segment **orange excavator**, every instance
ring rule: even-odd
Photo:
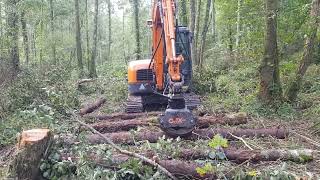
[[[131,61],[128,66],[128,85],[129,95],[126,106],[127,113],[136,113],[141,112],[155,105],[165,105],[167,108],[164,114],[160,116],[159,121],[161,129],[171,136],[184,136],[190,134],[196,125],[197,120],[192,113],[192,109],[196,108],[200,103],[199,99],[195,94],[191,92],[192,70],[191,48],[192,36],[187,27],[178,25],[177,14],[177,5],[175,0],[153,0],[152,20],[147,23],[152,29],[152,55],[151,59]]]

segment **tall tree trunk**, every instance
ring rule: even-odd
[[[0,44],[0,57],[4,56],[2,54],[3,48],[2,50],[3,44],[3,39],[2,41],[3,37],[3,31],[2,16],[2,5],[0,2],[0,39],[1,37]]]
[[[82,52],[81,35],[80,19],[79,0],[74,0],[75,2],[75,13],[76,31],[76,45],[77,55],[78,65],[79,73],[79,77],[83,77],[83,69]]]
[[[200,30],[200,26],[201,12],[201,5],[202,1],[200,0],[199,0],[197,6],[198,4],[197,11],[198,13],[196,19],[196,25],[195,40],[194,44],[195,52],[196,52],[194,56],[195,56],[195,59],[196,65],[199,65],[198,56],[199,58],[198,46],[198,42]]]
[[[209,22],[209,14],[211,6],[211,0],[207,0],[207,4],[206,8],[205,17],[204,21],[203,28],[201,36],[202,37],[201,42],[199,53],[199,64],[201,68],[203,65],[204,50],[205,50],[206,41],[207,31],[208,33],[210,23]]]
[[[236,25],[237,23],[237,27],[236,42],[236,46],[238,52],[239,50],[240,39],[241,33],[240,35],[241,31],[240,33],[241,29],[240,30],[241,26],[241,12],[242,0],[238,0],[238,4],[237,15],[237,21]]]
[[[12,76],[16,76],[20,69],[19,65],[20,65],[19,53],[18,40],[19,29],[18,24],[19,19],[17,9],[18,11],[18,0],[7,0],[7,19],[8,17],[7,23],[8,27],[7,32],[9,43],[8,50],[9,48],[9,54],[11,65],[11,70],[10,68],[11,74]]]
[[[93,41],[93,45],[92,49],[91,60],[89,76],[92,78],[96,78],[97,77],[96,66],[97,49],[98,33],[98,24],[99,6],[99,0],[95,0],[95,7],[94,24]]]
[[[40,33],[39,32],[40,36],[40,41],[39,39],[40,43],[38,44],[40,44],[39,57],[40,64],[41,66],[43,62],[43,58],[44,40],[43,41],[44,33],[44,0],[40,1],[42,2],[41,5],[41,12]],[[36,32],[35,33],[36,35]]]
[[[190,0],[190,17],[189,28],[191,32],[193,37],[194,37],[195,33],[195,29],[196,17],[196,7],[195,0]],[[193,62],[196,64],[195,61],[196,63],[196,49],[195,42],[196,44],[195,40],[193,40],[191,49],[192,57]]]
[[[213,43],[217,42],[216,41],[216,13],[215,4],[215,0],[212,0],[211,15],[212,21],[211,30],[213,39]]]
[[[86,21],[85,19],[86,27],[86,57],[88,72],[90,72],[90,63],[91,65],[90,56],[90,51],[89,36],[89,26],[88,11],[88,0],[85,0],[85,15]]]
[[[53,63],[55,64],[57,63],[56,52],[55,38],[54,35],[55,30],[54,25],[54,11],[53,0],[49,0],[50,12],[50,20],[51,36],[51,43],[52,53]]]
[[[294,101],[297,97],[299,90],[300,90],[303,78],[309,66],[313,63],[315,58],[314,58],[313,54],[315,49],[314,48],[316,41],[317,33],[317,29],[319,26],[320,6],[320,0],[313,0],[310,14],[311,18],[309,24],[310,33],[309,34],[306,39],[303,55],[296,73],[295,79],[292,81],[287,92],[287,96],[290,101]]]
[[[265,103],[269,103],[269,104],[282,99],[282,89],[280,81],[279,66],[278,52],[277,43],[277,18],[278,0],[266,0],[266,12],[267,10],[266,19],[266,26],[265,45],[264,56],[261,63],[260,68],[260,84],[259,97],[261,101]]]
[[[139,16],[139,0],[133,0],[134,17],[135,27],[136,44],[136,58],[137,60],[141,58],[141,48],[140,37],[140,33]]]
[[[188,23],[188,17],[187,8],[186,4],[187,6],[187,1],[185,0],[180,0],[179,5],[180,9],[178,10],[179,12],[180,20],[180,24],[184,26],[186,26]]]
[[[108,8],[108,41],[107,54],[108,52],[107,56],[108,54],[107,60],[110,61],[111,56],[111,52],[112,36],[112,25],[111,12],[112,14],[111,10],[112,8],[111,4],[111,0],[107,0]]]
[[[24,47],[25,59],[26,64],[29,64],[29,47],[28,34],[26,25],[27,25],[25,17],[25,11],[24,8],[21,12],[21,25],[22,29],[23,43]]]

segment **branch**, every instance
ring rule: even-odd
[[[136,153],[121,149],[118,145],[115,144],[112,140],[108,138],[98,131],[96,130],[91,126],[79,120],[78,116],[74,113],[72,113],[73,117],[74,120],[80,124],[84,126],[91,131],[91,132],[100,136],[110,145],[117,151],[122,154],[137,158],[155,167],[159,170],[161,171],[169,177],[174,180],[176,180],[178,179],[174,176],[166,169],[162,166],[156,162],[146,157]]]

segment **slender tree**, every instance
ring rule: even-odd
[[[111,53],[112,37],[112,17],[111,19],[112,7],[111,0],[105,0],[107,1],[108,9],[108,40],[107,53],[108,57],[107,58],[109,62],[111,57]]]
[[[269,104],[282,99],[282,90],[280,80],[279,67],[279,63],[277,43],[277,14],[278,0],[266,0],[266,26],[265,43],[264,56],[261,63],[260,68],[260,84],[259,97],[262,102]]]
[[[201,11],[201,9],[202,1],[200,0],[199,0],[197,6],[198,4],[197,11],[198,13],[196,19],[196,26],[195,37],[194,42],[195,56],[194,54],[196,65],[200,65],[197,63],[199,63],[198,58],[199,58],[198,47],[198,43],[200,28]]]
[[[50,22],[51,38],[51,43],[52,53],[53,63],[55,64],[57,63],[56,52],[56,47],[54,35],[55,34],[54,19],[54,7],[53,0],[49,0],[50,12]]]
[[[216,39],[216,13],[215,0],[212,0],[211,11],[211,16],[212,20],[211,29],[213,39],[213,43],[215,43]]]
[[[297,97],[299,90],[300,90],[303,78],[309,66],[313,63],[315,59],[313,55],[315,50],[314,46],[315,46],[316,42],[317,32],[319,26],[320,6],[320,0],[313,0],[310,14],[311,18],[309,24],[309,33],[307,36],[304,49],[303,55],[299,66],[297,70],[296,75],[294,79],[291,83],[287,92],[287,96],[290,101],[294,101]]]
[[[3,31],[2,16],[2,4],[0,1],[0,37],[2,40],[3,36]],[[2,53],[3,49],[2,50],[3,44],[1,43],[3,43],[1,39],[0,44],[0,57],[2,57]]]
[[[196,17],[196,5],[195,0],[190,0],[190,17],[189,28],[191,32],[193,37],[194,37],[195,33],[195,29]],[[191,49],[192,57],[193,61],[196,62],[196,48],[195,43],[193,40]]]
[[[236,25],[237,25],[236,42],[236,44],[237,52],[239,49],[240,39],[241,33],[240,35],[241,31],[240,33],[241,29],[240,30],[241,25],[241,12],[242,0],[238,0],[238,4],[237,15],[237,21]]]
[[[140,37],[140,33],[139,16],[139,0],[133,0],[134,17],[135,27],[136,46],[136,58],[137,60],[141,58],[141,45],[140,41],[141,41]]]
[[[29,64],[29,43],[27,30],[27,26],[25,14],[25,10],[23,8],[21,11],[21,16],[20,14],[22,32],[23,40],[24,52],[25,56],[25,60],[26,64]]]
[[[8,28],[6,32],[7,32],[8,42],[9,40],[9,47],[8,45],[9,50],[9,54],[11,65],[10,71],[12,76],[16,76],[20,69],[19,49],[18,42],[19,28],[18,23],[19,19],[18,10],[18,0],[7,0],[7,13],[6,11],[7,17],[7,26]]]
[[[79,73],[79,77],[82,77],[83,75],[83,69],[82,52],[81,35],[80,17],[79,2],[79,0],[74,0],[75,4],[75,13],[76,31],[76,47],[77,55],[78,65]]]
[[[90,63],[91,65],[90,56],[90,51],[89,36],[89,26],[88,11],[88,0],[85,0],[85,22],[86,26],[85,24],[86,28],[86,57],[88,72],[90,72]]]
[[[207,31],[208,33],[210,23],[209,18],[209,14],[211,6],[211,0],[207,0],[207,4],[206,9],[204,21],[203,28],[201,35],[201,41],[199,53],[199,58],[198,56],[199,60],[198,59],[199,63],[199,66],[202,67],[203,63],[204,50],[205,50],[206,41]]]
[[[93,40],[93,44],[91,57],[91,61],[89,75],[91,78],[95,78],[97,77],[96,66],[97,49],[98,39],[98,24],[99,6],[99,0],[95,0],[95,6],[94,23]]]

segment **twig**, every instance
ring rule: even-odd
[[[298,133],[292,130],[290,132],[300,137],[301,138],[306,139],[304,140],[308,140],[306,141],[313,145],[318,147],[319,149],[320,147],[320,143],[316,141],[312,140],[312,139]]]
[[[89,130],[95,134],[99,135],[101,137],[110,145],[117,151],[122,154],[137,158],[157,168],[169,177],[174,180],[176,180],[178,179],[174,176],[166,169],[162,166],[156,162],[146,157],[136,153],[121,149],[118,145],[115,144],[112,140],[108,138],[98,131],[96,130],[91,126],[79,120],[78,116],[74,113],[72,113],[73,117],[73,118],[75,121],[89,129]]]
[[[249,148],[251,150],[255,150],[250,146],[249,146],[245,140],[243,138],[236,136],[229,132],[230,135],[239,140],[243,142],[245,146]]]

